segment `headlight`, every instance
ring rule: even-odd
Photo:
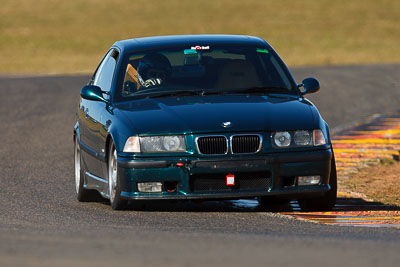
[[[272,134],[273,144],[276,147],[304,147],[326,145],[326,140],[324,136],[322,131],[318,129],[318,130],[309,131],[307,130],[302,130],[290,132],[286,131],[280,132],[276,132]]]
[[[170,152],[186,152],[186,147],[185,140],[184,136],[157,136],[139,137],[135,136],[127,139],[124,149],[124,152],[134,152],[138,153],[139,152],[147,153]]]
[[[300,146],[307,146],[312,145],[312,133],[311,133],[308,131],[296,131],[294,134],[294,141],[295,145]]]
[[[279,147],[286,147],[290,146],[291,142],[291,136],[289,132],[276,132],[273,137],[275,145]]]

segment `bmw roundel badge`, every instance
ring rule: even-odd
[[[230,122],[223,122],[222,125],[224,128],[227,128],[232,126],[232,123]]]

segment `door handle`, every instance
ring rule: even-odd
[[[86,108],[85,113],[85,117],[87,120],[88,116],[89,110],[90,109]]]

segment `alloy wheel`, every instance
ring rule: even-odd
[[[80,187],[81,181],[81,153],[80,149],[77,138],[75,141],[75,155],[74,159],[75,161],[74,167],[75,165],[75,185],[76,193],[79,194]]]
[[[117,153],[114,147],[113,147],[110,155],[109,170],[109,195],[111,204],[113,201],[114,203],[116,193],[117,183],[118,172],[117,169]]]

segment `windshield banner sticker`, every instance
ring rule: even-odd
[[[197,50],[195,51],[200,50],[208,50],[211,48],[208,46],[192,46],[191,49],[193,50]]]

